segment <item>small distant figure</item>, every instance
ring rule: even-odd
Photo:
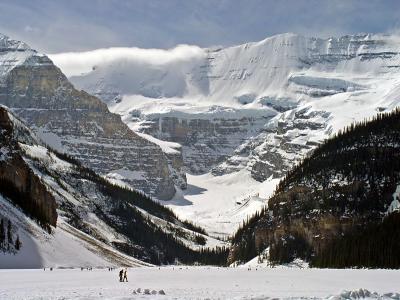
[[[126,267],[124,271],[123,275],[124,273],[123,278],[123,283],[126,279],[126,282],[128,282],[127,273],[127,268]]]
[[[124,281],[123,280],[123,276],[124,272],[122,268],[119,273],[120,282]]]

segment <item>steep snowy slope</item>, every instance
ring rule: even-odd
[[[6,225],[9,220],[17,232],[13,233],[11,244],[15,242],[18,234],[23,247],[17,252],[9,247],[1,247],[0,256],[0,267],[80,266],[85,265],[105,266],[110,265],[145,265],[144,261],[152,263],[169,263],[179,260],[186,262],[201,261],[215,256],[217,254],[203,255],[198,251],[206,247],[224,246],[223,242],[208,237],[201,229],[180,220],[169,210],[140,193],[113,185],[92,171],[79,164],[76,160],[47,148],[43,144],[24,123],[19,120],[4,107],[0,107],[0,218]]]
[[[180,46],[171,50],[151,50],[123,48],[102,49],[90,52],[50,55],[56,64],[61,67],[76,85],[94,93],[124,115],[124,111],[139,107],[141,113],[146,115],[152,112],[165,113],[171,110],[195,112],[194,107],[208,107],[212,105],[219,105],[223,107],[234,107],[244,111],[249,108],[274,107],[283,110],[293,106],[298,102],[300,95],[321,96],[366,89],[371,86],[363,84],[365,79],[375,78],[379,75],[397,72],[397,55],[399,48],[399,38],[395,36],[371,35],[360,35],[326,39],[308,38],[293,34],[283,34],[268,38],[260,42],[219,49],[200,49],[193,46]],[[180,85],[180,89],[172,89],[171,84]],[[112,93],[116,94],[113,98],[109,97]],[[165,107],[155,105],[164,103]],[[151,94],[148,90],[157,91]]]
[[[130,128],[164,141],[179,143],[186,169],[195,176],[210,172],[214,176],[234,173],[238,176],[249,176],[261,183],[272,178],[280,178],[286,171],[323,140],[350,123],[375,115],[378,111],[390,111],[399,104],[400,38],[396,36],[364,34],[325,39],[304,37],[294,34],[282,34],[257,42],[227,48],[207,49],[185,46],[170,50],[162,50],[156,55],[150,50],[126,49],[122,50],[106,49],[93,52],[61,54],[50,56],[67,74],[76,86],[97,95],[106,102],[110,110],[121,115],[123,120]],[[180,202],[175,200],[177,211],[182,211],[183,204],[193,196],[191,191]],[[207,219],[211,209],[204,216],[204,224],[216,223],[217,218]],[[208,190],[208,197],[219,198],[219,190]],[[237,199],[225,203],[231,209],[237,209]],[[194,204],[190,214],[195,215],[201,207]],[[90,55],[93,59],[86,65],[81,59]],[[247,184],[242,184],[243,194],[248,190]],[[177,49],[186,49],[185,53],[178,54]],[[180,89],[171,89],[172,85],[178,85]],[[225,208],[219,212],[225,214]],[[244,178],[243,183],[250,182]]]
[[[61,219],[51,234],[50,234],[31,219],[14,206],[6,199],[0,196],[0,216],[8,220],[12,220],[13,226],[19,229],[17,231],[22,244],[21,250],[14,254],[0,253],[0,268],[20,268],[63,267],[79,267],[125,265],[134,266],[144,266],[148,264],[122,253],[85,233],[74,228]]]

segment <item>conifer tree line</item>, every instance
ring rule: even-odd
[[[311,265],[315,267],[326,268],[339,268],[354,267],[361,268],[365,267],[370,268],[391,268],[400,269],[400,212],[395,212],[385,217],[381,223],[373,223],[368,225],[364,228],[359,228],[348,233],[341,237],[330,242],[323,252],[312,258]]]
[[[148,212],[153,215],[168,221],[175,223],[195,232],[205,235],[207,235],[206,231],[202,227],[198,226],[187,220],[183,221],[178,218],[172,210],[165,206],[154,201],[153,199],[142,192],[118,185],[114,184],[102,177],[92,170],[83,166],[79,161],[65,153],[61,153],[53,150],[57,157],[74,165],[75,167],[82,177],[95,182],[100,190],[106,195],[114,199],[118,199],[126,201]]]
[[[271,263],[287,263],[298,257],[304,259],[317,267],[365,267],[400,268],[399,260],[400,246],[399,242],[400,224],[398,213],[386,216],[385,212],[393,199],[393,194],[400,182],[400,107],[389,113],[379,114],[372,119],[353,124],[345,128],[319,146],[301,162],[292,168],[280,182],[265,208],[244,222],[234,236],[232,242],[236,259],[243,262],[252,259],[268,246]],[[349,218],[354,221],[354,227],[333,239],[321,249],[317,249],[303,235],[299,235],[294,231],[285,232],[278,241],[262,244],[257,237],[268,232],[272,235],[278,225],[288,228],[296,220],[301,220],[312,226],[308,219],[317,219],[324,215],[333,217],[338,219]]]
[[[151,221],[150,217],[146,218],[133,206],[121,199],[115,199],[111,205],[110,210],[107,214],[97,211],[97,213],[105,222],[113,227],[118,232],[120,232],[134,242],[130,243],[114,243],[115,247],[127,254],[142,260],[155,264],[172,264],[178,261],[182,263],[189,264],[226,265],[229,249],[224,247],[219,247],[212,249],[203,247],[199,250],[192,250],[179,239],[183,237],[181,232],[166,232],[165,228],[158,226]],[[114,216],[118,216],[119,222],[113,222]]]
[[[5,253],[14,253],[14,254],[20,250],[22,246],[22,243],[18,234],[17,233],[17,228],[15,228],[10,220],[8,220],[5,218],[0,218],[0,251],[4,252]]]
[[[247,218],[238,229],[232,238],[232,245],[236,248],[234,260],[240,263],[244,263],[250,260],[260,254],[264,249],[260,248],[256,248],[255,237],[254,231],[259,222],[262,217],[266,215],[267,205],[260,210],[256,212],[253,216]]]

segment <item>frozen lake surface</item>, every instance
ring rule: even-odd
[[[373,298],[400,299],[400,283],[400,270],[342,270],[320,269],[268,268],[247,270],[247,268],[183,267],[144,267],[128,269],[129,282],[122,283],[118,282],[118,269],[110,272],[106,269],[94,269],[90,271],[77,269],[33,270],[0,270],[0,299],[110,299],[251,299],[292,298],[319,298],[342,299]],[[159,294],[162,289],[165,295]],[[360,293],[360,289],[368,290]]]

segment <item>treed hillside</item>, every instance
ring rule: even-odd
[[[400,267],[400,213],[387,214],[388,207],[398,196],[395,192],[400,182],[400,108],[390,113],[380,114],[371,120],[349,126],[332,138],[326,141],[298,165],[293,168],[278,185],[274,194],[269,200],[266,208],[245,222],[233,238],[233,245],[230,255],[230,261],[247,261],[268,247],[271,263],[285,263],[297,258],[303,259],[318,267],[375,267],[396,268]]]
[[[52,234],[60,218],[74,228],[124,253],[143,261],[158,264],[167,264],[175,262],[209,264],[226,264],[228,250],[224,248],[209,249],[200,247],[206,245],[208,237],[204,230],[189,222],[181,221],[171,210],[156,202],[141,192],[115,185],[69,156],[44,147],[24,124],[13,116],[6,108],[0,106],[0,195]],[[0,229],[0,250],[15,253],[25,243],[17,237],[17,226],[12,226],[12,220],[7,220],[7,224],[0,228],[7,227],[4,231]]]
[[[201,234],[207,234],[204,229],[188,221],[183,221],[179,220],[172,210],[167,207],[156,202],[150,197],[141,192],[114,184],[100,176],[95,172],[93,170],[83,166],[78,160],[64,153],[60,153],[52,148],[52,152],[61,159],[75,165],[81,176],[86,179],[96,182],[99,189],[105,194],[115,199],[120,199],[128,201],[131,204],[138,207],[155,216],[170,222],[176,223],[188,229]]]
[[[67,155],[55,152],[57,156],[75,165],[76,170],[82,179],[91,181],[96,184],[98,190],[111,200],[107,204],[106,212],[100,205],[96,205],[95,212],[101,219],[112,227],[118,232],[123,234],[130,239],[133,243],[113,243],[114,247],[127,254],[145,261],[157,264],[164,264],[173,263],[177,261],[190,264],[194,263],[218,265],[223,265],[226,261],[229,250],[224,248],[208,249],[198,251],[190,249],[180,239],[191,239],[190,234],[180,228],[185,228],[199,234],[193,237],[193,243],[202,244],[204,239],[202,235],[206,234],[205,230],[187,221],[182,221],[168,208],[154,201],[149,197],[142,193],[134,190],[118,186],[111,183],[91,170],[83,166],[75,159]],[[150,217],[151,215],[179,226],[174,227],[170,226],[167,230],[154,223]],[[85,232],[85,227],[79,217],[79,215],[71,214],[70,219],[71,223]],[[138,210],[141,209],[150,215],[147,218]]]
[[[185,244],[182,240],[192,240],[193,244],[205,244],[203,235],[207,233],[200,227],[186,221],[182,221],[169,209],[154,201],[149,197],[140,192],[114,185],[91,170],[83,166],[71,157],[56,153],[57,156],[73,164],[74,168],[73,177],[69,174],[51,172],[44,166],[40,160],[30,157],[30,159],[42,174],[52,177],[61,187],[67,183],[78,186],[80,181],[90,182],[91,188],[95,187],[108,203],[101,201],[91,203],[95,214],[118,233],[123,234],[128,240],[124,242],[113,242],[112,246],[124,253],[144,261],[156,264],[166,264],[180,262],[189,264],[194,263],[218,265],[225,264],[229,249],[222,248],[198,250],[193,250]],[[19,199],[29,200],[24,193],[18,193],[18,189],[11,185],[6,186],[0,185],[0,193],[7,197],[20,207],[32,218],[51,232],[51,227],[42,221],[41,211],[34,208],[30,209],[20,205]],[[80,214],[79,207],[73,207],[70,203],[66,202],[60,204],[59,208],[68,222],[76,228],[90,235],[96,236]],[[15,238],[10,241],[7,234],[2,243],[2,249],[12,252],[17,252],[20,241]],[[152,220],[155,217],[178,226],[168,225],[164,228]],[[185,228],[197,233],[197,236],[184,230]],[[9,193],[10,188],[16,193]],[[86,193],[82,190],[82,194]]]

